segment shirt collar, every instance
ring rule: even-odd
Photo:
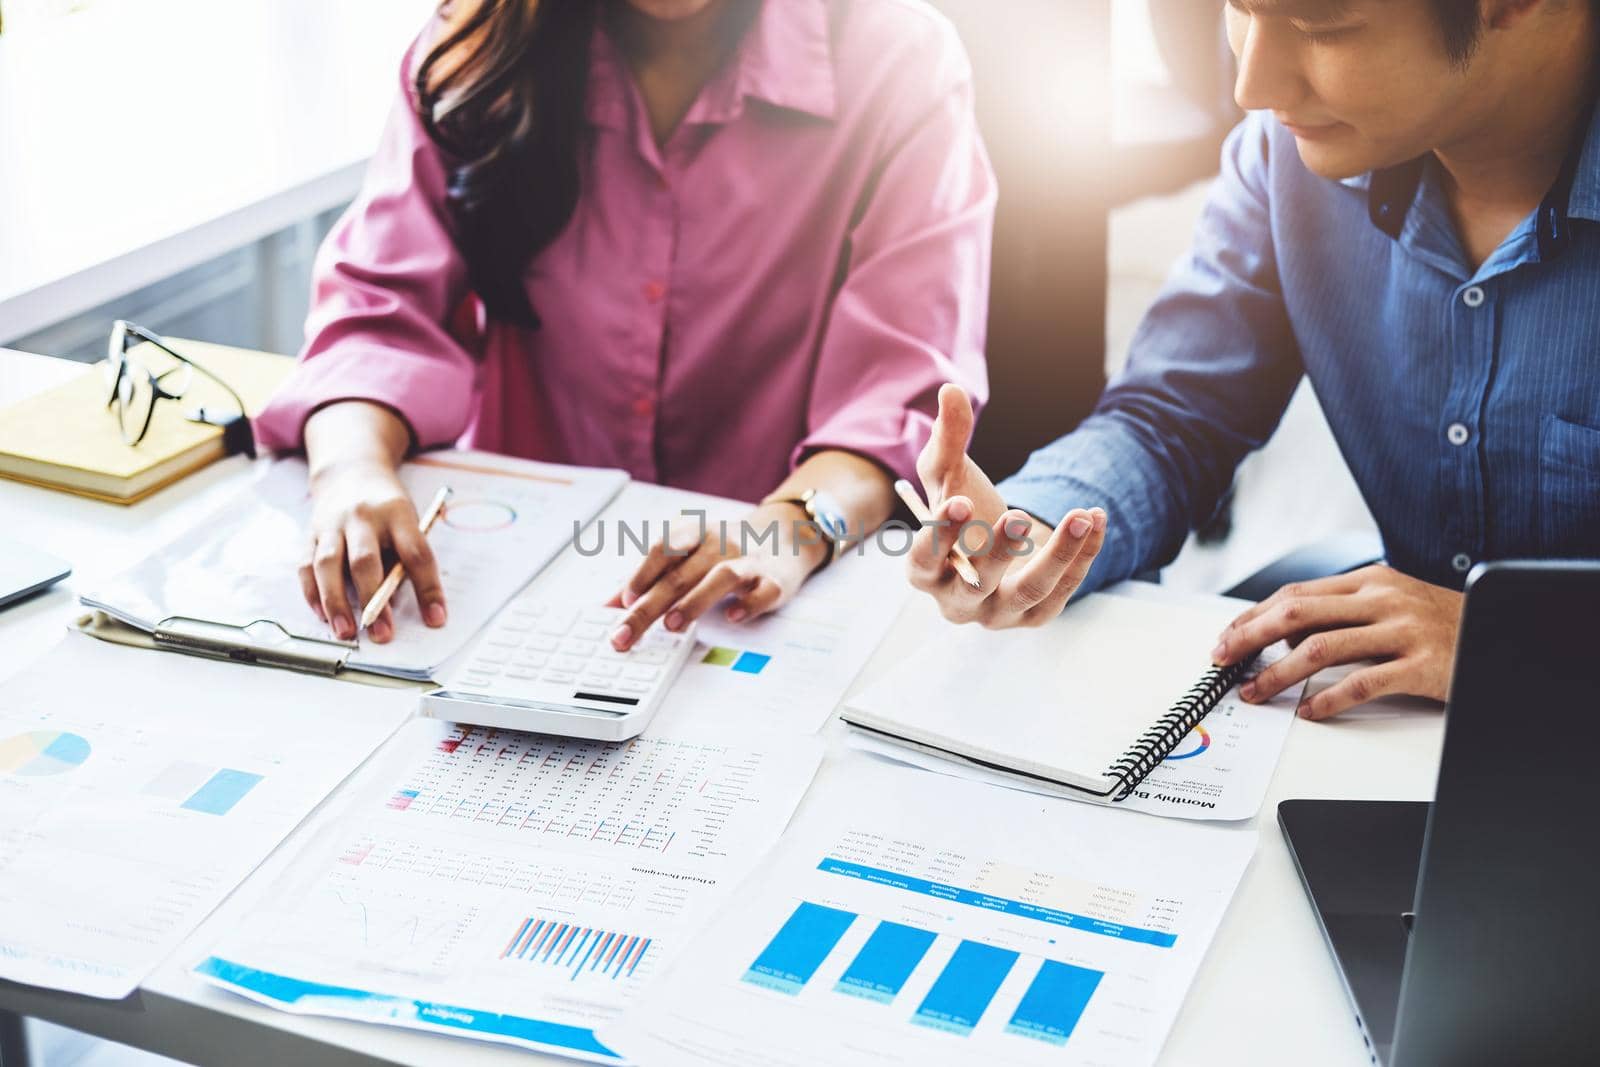
[[[1569,219],[1575,217],[1600,221],[1600,107],[1593,107],[1583,138],[1569,154],[1554,184],[1536,211],[1534,222],[1540,259],[1550,259],[1562,253],[1569,235]],[[1374,171],[1364,177],[1368,196],[1369,216],[1373,225],[1393,239],[1400,238],[1408,214],[1417,196],[1427,157],[1423,156],[1399,165]],[[1357,188],[1362,187],[1358,180],[1347,180],[1344,184]]]
[[[754,97],[774,106],[829,120],[835,118],[837,99],[828,10],[826,0],[763,0],[761,12],[741,48],[737,63],[737,84],[740,97]]]
[[[686,123],[723,124],[740,116],[745,98],[755,98],[773,106],[828,120],[835,118],[837,99],[827,0],[749,0],[762,6],[728,66],[708,83],[685,118]],[[604,28],[598,28],[592,47],[587,114],[593,124],[617,128],[626,127],[630,76],[622,58]]]
[[[1592,220],[1600,220],[1600,106],[1596,106],[1580,156],[1577,160],[1567,206],[1567,215]]]

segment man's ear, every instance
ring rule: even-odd
[[[1480,0],[1481,25],[1488,29],[1497,30],[1505,30],[1510,29],[1542,10],[1547,10],[1561,0]]]

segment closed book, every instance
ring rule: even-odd
[[[201,407],[220,413],[238,409],[225,390],[203,373],[193,373],[181,399],[156,402],[149,431],[136,447],[125,443],[117,418],[108,407],[109,390],[104,364],[98,364],[67,383],[0,410],[0,476],[117,503],[130,504],[225,456],[222,429],[188,419],[185,413]],[[200,342],[173,340],[176,350],[227,382],[244,400],[248,415],[256,413],[288,375],[295,361],[286,356]],[[167,371],[175,362],[154,346],[143,343],[129,353],[157,375]]]

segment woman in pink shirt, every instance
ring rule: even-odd
[[[455,0],[407,55],[399,98],[361,193],[320,252],[306,349],[293,378],[255,423],[264,447],[307,451],[315,516],[302,582],[307,599],[340,638],[356,633],[347,581],[364,604],[382,580],[385,551],[405,563],[427,624],[445,623],[445,593],[396,469],[411,450],[455,443],[557,462],[626,468],[635,478],[753,501],[756,530],[777,521],[782,540],[744,556],[712,535],[685,557],[654,550],[620,595],[629,612],[612,643],[625,649],[656,619],[677,630],[728,596],[734,621],[778,608],[832,552],[804,531],[805,506],[870,531],[893,513],[892,478],[911,475],[946,380],[981,397],[994,182],[974,124],[969,65],[951,27],[920,0]],[[380,643],[393,637],[388,612],[369,631]]]

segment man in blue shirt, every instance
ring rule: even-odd
[[[1225,664],[1284,638],[1305,638],[1243,694],[1262,701],[1332,664],[1374,660],[1302,705],[1301,715],[1321,719],[1388,692],[1445,698],[1466,572],[1480,559],[1600,556],[1600,119],[1595,112],[1600,3],[1589,0],[1230,0],[1227,29],[1240,65],[1235,97],[1251,114],[1231,136],[1191,250],[1141,324],[1128,365],[1081,428],[1042,450],[998,489],[964,454],[972,417],[964,394],[947,385],[935,434],[919,464],[925,487],[949,526],[920,535],[910,562],[912,583],[935,596],[947,618],[995,627],[1037,624],[1056,615],[1071,595],[1170,561],[1191,529],[1213,513],[1242,458],[1270,437],[1301,375],[1308,376],[1385,540],[1388,565],[1285,589],[1240,617],[1224,633],[1213,656]],[[976,521],[1001,530],[977,559],[983,585],[975,591],[951,575],[946,556],[960,525]]]

